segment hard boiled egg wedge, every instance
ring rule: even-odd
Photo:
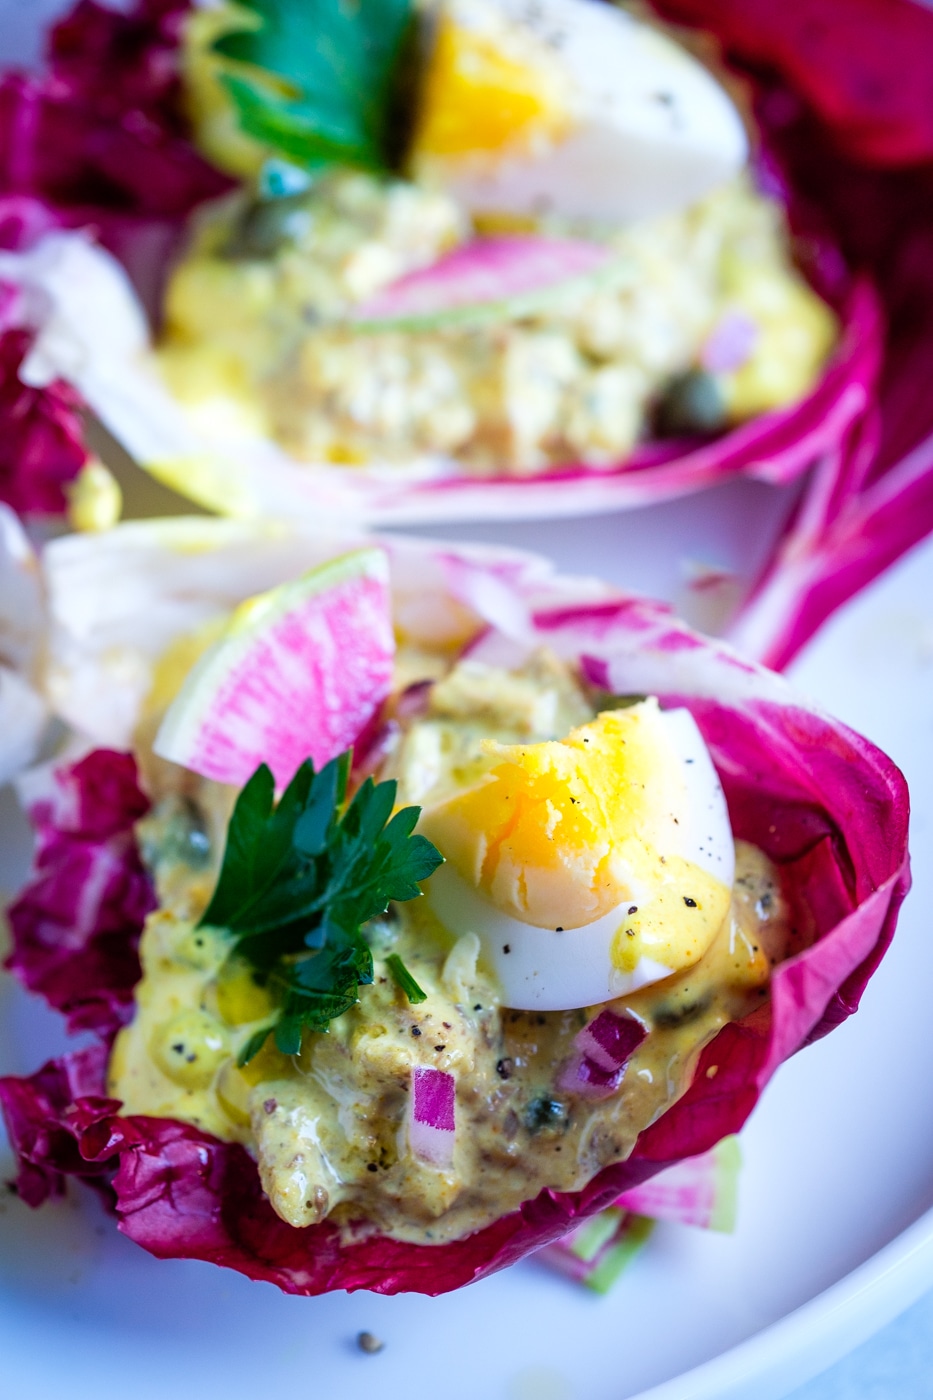
[[[420,827],[447,858],[424,888],[435,914],[452,934],[475,933],[501,985],[504,1004],[513,1008],[551,1010],[585,1007],[620,997],[695,963],[709,946],[729,914],[734,868],[734,845],[723,793],[709,753],[692,716],[684,709],[664,711],[651,698],[625,709],[604,712],[560,741],[509,747],[485,741],[484,751],[495,763],[483,779],[424,810]]]
[[[414,175],[444,184],[471,210],[535,216],[550,212],[587,220],[626,221],[685,207],[738,172],[748,156],[745,129],[733,102],[707,69],[657,30],[598,0],[443,0],[424,76],[411,159]]]

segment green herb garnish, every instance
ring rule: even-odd
[[[410,1004],[419,1004],[427,1000],[427,995],[414,978],[398,954],[392,953],[386,957],[385,962],[389,972],[396,984],[405,995]]]
[[[270,989],[279,1005],[278,1017],[251,1036],[238,1059],[242,1066],[258,1053],[271,1032],[281,1053],[298,1053],[304,1030],[320,1031],[358,1001],[358,987],[373,982],[372,954],[361,932],[363,924],[385,911],[391,901],[405,901],[420,895],[419,885],[441,864],[442,856],[425,837],[412,834],[421,808],[408,806],[392,815],[397,783],[364,781],[348,805],[345,801],[351,754],[347,752],[316,772],[310,760],[301,766],[276,806],[272,772],[261,764],[238,796],[228,828],[226,846],[217,886],[200,924],[224,928],[235,942],[230,954],[246,961],[260,984]]]
[[[216,52],[234,64],[221,76],[237,108],[241,129],[306,170],[337,163],[380,172],[390,167],[397,139],[397,102],[402,68],[413,26],[413,0],[237,0],[244,28],[224,35],[213,45]]]

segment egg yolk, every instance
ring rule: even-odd
[[[527,59],[507,53],[493,35],[457,23],[448,13],[439,20],[435,43],[425,73],[413,146],[413,159],[454,157],[474,153],[496,153],[506,148],[526,151],[564,136],[570,124],[562,76],[554,70],[555,65],[529,47]]]
[[[660,859],[659,851],[675,852],[681,844],[677,819],[685,804],[685,782],[678,757],[668,744],[657,703],[649,702],[624,710],[608,712],[560,740],[525,746],[504,746],[488,742],[482,747],[494,766],[479,782],[425,812],[421,826],[463,878],[503,912],[538,927],[579,927],[600,917],[649,886],[670,885],[686,863],[674,855]],[[691,879],[707,900],[711,886],[727,895],[719,881],[690,865]]]

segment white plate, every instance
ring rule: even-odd
[[[782,1068],[746,1131],[739,1231],[732,1238],[662,1226],[637,1264],[607,1299],[594,1298],[531,1261],[453,1296],[384,1298],[363,1294],[302,1301],[200,1263],[156,1262],[116,1234],[92,1201],[79,1194],[32,1214],[13,1197],[0,1204],[0,1392],[32,1400],[91,1400],[129,1380],[135,1400],[235,1400],[260,1394],[398,1400],[426,1391],[461,1400],[770,1400],[825,1366],[933,1284],[933,1117],[926,1110],[933,1045],[933,943],[927,931],[933,874],[921,860],[893,949],[867,991],[859,1016]],[[922,853],[933,807],[933,549],[922,548],[838,617],[795,669],[798,683],[889,751],[907,772],[915,794],[914,845]],[[670,596],[682,591],[682,558],[747,569],[757,548],[766,500],[759,489],[741,485],[638,515],[508,532],[514,543],[542,542],[565,568],[649,586]],[[63,1043],[55,1020],[6,981],[0,984],[0,1070],[26,1071]],[[366,1328],[387,1343],[378,1356],[360,1354],[353,1339]],[[9,860],[16,859],[16,825],[9,815],[4,826]],[[491,526],[469,532],[472,538],[502,538]]]

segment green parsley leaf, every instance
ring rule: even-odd
[[[243,1065],[261,1049],[270,1033],[282,1053],[298,1053],[304,1030],[321,1031],[358,1001],[358,987],[373,982],[373,960],[361,926],[387,909],[389,904],[420,896],[420,884],[441,864],[442,856],[424,836],[412,834],[421,810],[411,806],[392,814],[397,790],[395,782],[364,781],[349,804],[345,803],[351,755],[348,751],[316,772],[310,760],[302,765],[278,802],[274,802],[274,777],[262,764],[239,793],[228,828],[227,841],[217,885],[200,924],[226,929],[234,943],[230,953],[249,962],[258,981],[272,991],[279,1008],[277,1017],[250,1037],[238,1060]]]
[[[243,15],[243,29],[219,37],[214,50],[233,63],[221,76],[237,108],[242,129],[306,170],[333,163],[377,171],[389,168],[398,135],[396,129],[400,70],[413,32],[414,0],[237,0]]]
[[[390,973],[397,986],[404,992],[410,1004],[419,1004],[427,1000],[427,995],[416,981],[404,963],[399,955],[392,953],[386,957],[385,962]]]

